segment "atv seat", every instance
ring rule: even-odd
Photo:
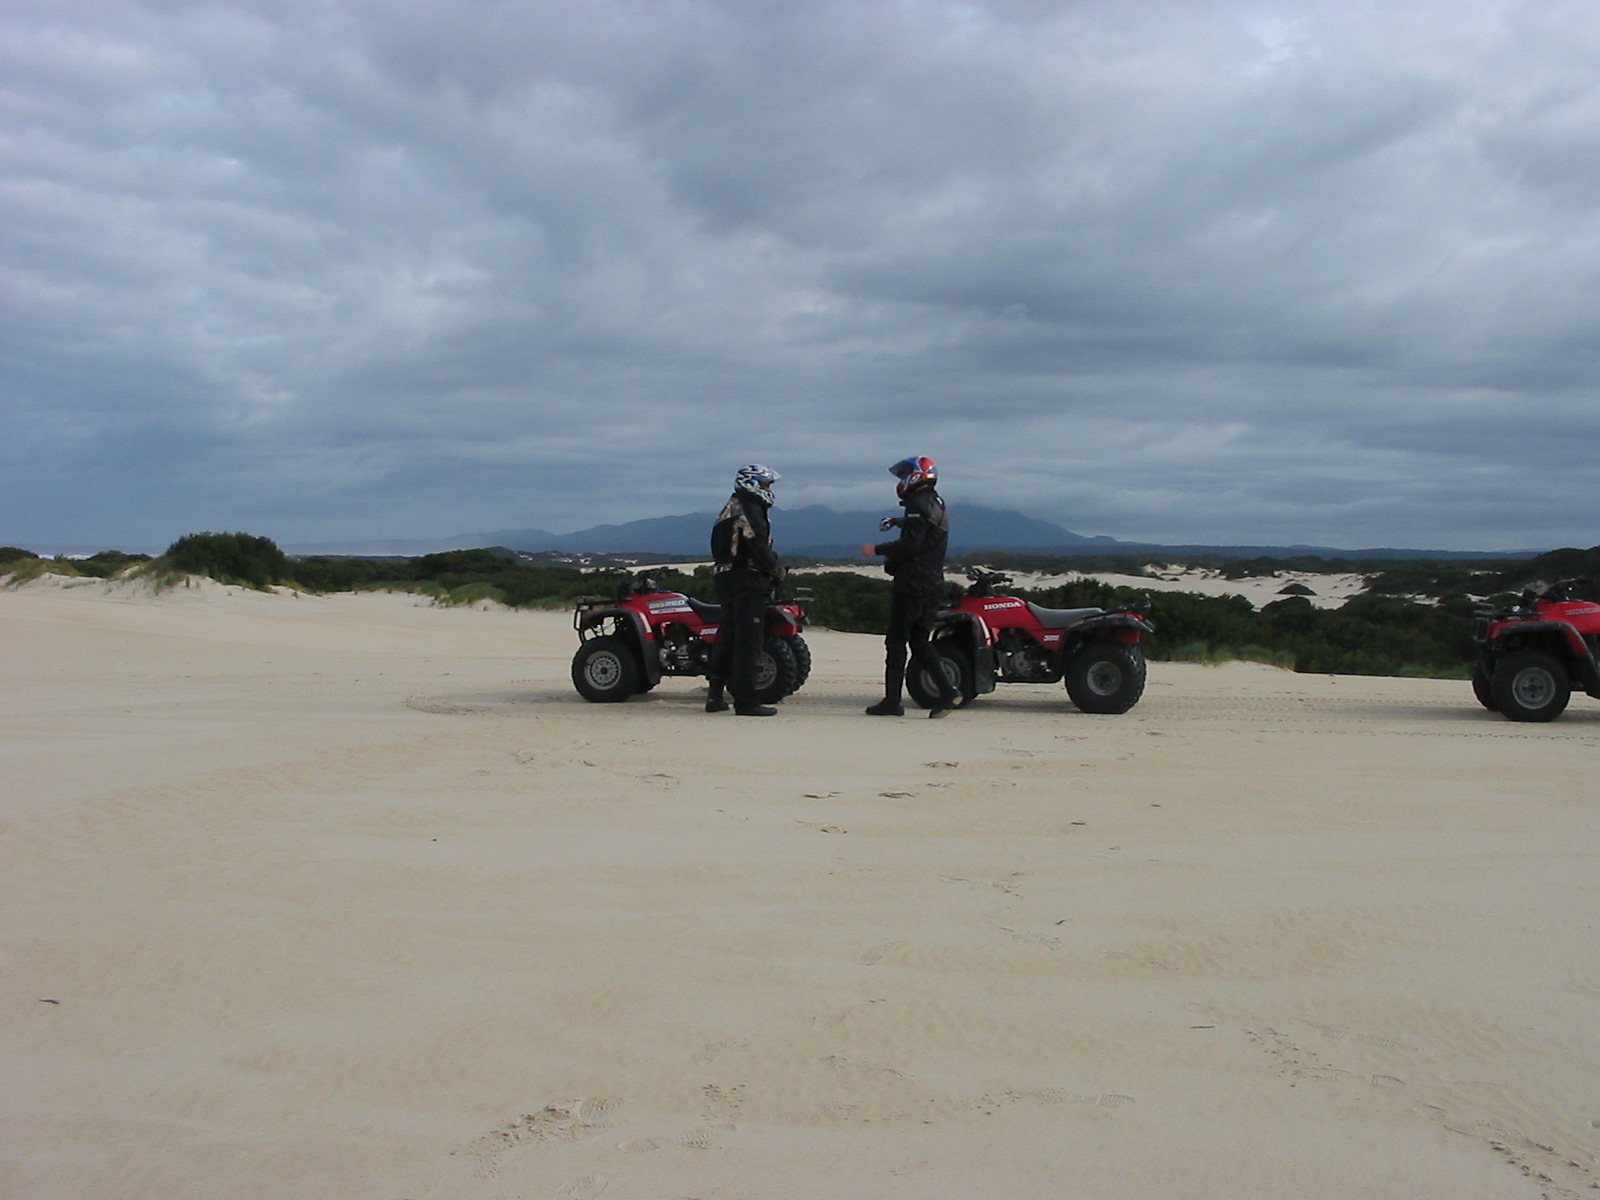
[[[722,616],[722,605],[705,603],[686,596],[690,608],[707,624],[720,624]]]
[[[1099,615],[1105,610],[1100,608],[1058,609],[1046,608],[1028,601],[1027,607],[1046,629],[1064,629],[1091,617]]]

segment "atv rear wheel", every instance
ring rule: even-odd
[[[1065,685],[1072,702],[1084,713],[1116,715],[1126,712],[1140,699],[1145,686],[1147,669],[1144,657],[1137,648],[1118,642],[1093,642],[1080,649],[1068,663],[1065,672]]]
[[[945,679],[965,704],[975,696],[972,666],[963,653],[957,648],[944,642],[937,642],[935,648]],[[905,678],[906,690],[913,702],[925,709],[931,709],[942,700],[943,691],[926,670],[913,660],[909,666]]]
[[[793,690],[798,691],[808,680],[812,667],[812,655],[809,647],[801,635],[795,634],[785,639],[793,654],[796,664],[796,677]]]
[[[1491,693],[1497,710],[1511,720],[1522,722],[1547,722],[1559,716],[1570,700],[1571,686],[1564,664],[1552,656],[1541,652],[1526,652],[1508,656],[1499,663],[1491,681]]]
[[[756,703],[764,705],[774,705],[799,687],[796,682],[798,670],[796,656],[786,640],[775,636],[767,636],[764,641],[756,666]]]
[[[590,639],[581,645],[574,657],[571,670],[573,682],[578,692],[588,701],[598,703],[622,702],[642,689],[643,671],[637,655],[625,639],[611,634]]]

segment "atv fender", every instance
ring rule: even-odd
[[[766,611],[766,630],[767,634],[781,638],[793,637],[803,631],[803,621],[797,621],[791,613],[776,606],[769,606]]]
[[[972,665],[974,694],[980,695],[995,692],[998,674],[995,651],[990,643],[987,627],[973,613],[949,612],[941,615],[933,636],[936,641],[953,641]]]
[[[1082,634],[1101,634],[1110,633],[1116,640],[1130,643],[1137,642],[1144,633],[1154,633],[1154,626],[1147,620],[1137,615],[1123,611],[1116,611],[1089,618],[1071,627],[1068,631],[1075,639]]]
[[[1600,698],[1600,663],[1597,663],[1592,653],[1588,653],[1581,657],[1575,659],[1571,665],[1575,682],[1582,687],[1586,694],[1592,697]]]
[[[1589,649],[1576,629],[1567,622],[1544,620],[1514,620],[1504,623],[1494,631],[1494,640],[1503,644],[1515,638],[1519,643],[1525,640],[1536,643],[1551,637],[1560,640],[1571,654],[1580,658],[1592,658]]]
[[[608,632],[627,637],[637,652],[642,668],[646,688],[655,686],[663,676],[658,655],[654,652],[654,640],[642,615],[630,609],[614,607],[610,608],[581,610],[576,614],[575,626],[582,640]]]
[[[1600,669],[1591,650],[1574,626],[1565,621],[1512,621],[1496,630],[1494,640],[1502,654],[1506,644],[1514,640],[1518,645],[1536,646],[1557,640],[1566,652],[1568,667],[1575,681],[1591,696],[1600,696]]]

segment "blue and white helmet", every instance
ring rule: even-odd
[[[772,491],[772,486],[781,476],[770,468],[760,464],[748,464],[738,470],[734,483],[735,490],[748,493],[770,508],[775,502],[775,497]]]

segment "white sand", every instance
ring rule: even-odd
[[[1336,608],[1366,589],[1366,576],[1359,574],[1321,574],[1287,570],[1274,575],[1229,579],[1213,569],[1175,565],[1167,568],[1155,568],[1151,576],[1089,571],[1047,572],[1007,571],[1017,588],[1051,588],[1086,579],[1147,592],[1185,592],[1214,597],[1231,595],[1245,597],[1255,608],[1286,598],[1284,589],[1297,584],[1311,590],[1306,599],[1316,608]],[[803,586],[804,574],[839,571],[886,579],[881,566],[865,560],[860,564],[795,569],[791,574]],[[945,575],[951,583],[966,583],[964,573],[951,571]],[[693,564],[684,564],[685,569],[692,571]]]
[[[0,1194],[11,1200],[490,1200],[1248,1198],[1503,1200],[1589,1196],[1600,1179],[1600,807],[1594,798],[1600,703],[1580,697],[1556,724],[1519,727],[1479,710],[1464,683],[1297,676],[1264,668],[1153,665],[1145,701],[1122,718],[1079,715],[1058,688],[1007,688],[942,722],[869,720],[881,650],[873,638],[816,632],[814,681],[766,722],[702,714],[697,683],[676,679],[621,707],[582,703],[566,676],[574,641],[567,615],[433,609],[401,596],[274,597],[208,586],[152,600],[85,585],[0,591],[0,896]]]

